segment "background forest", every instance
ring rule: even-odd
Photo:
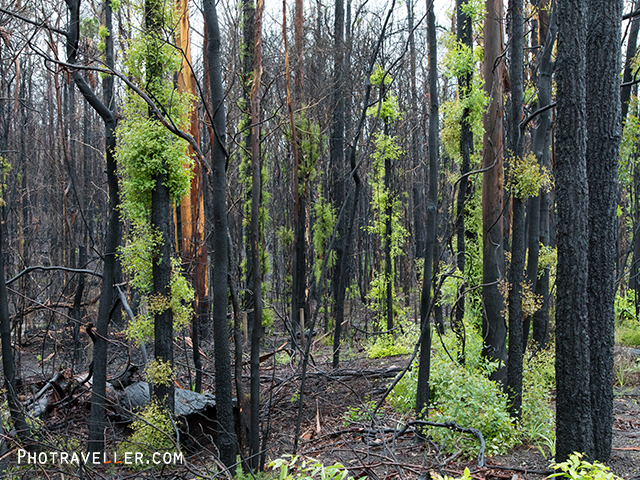
[[[640,207],[638,65],[639,0],[493,0],[285,1],[87,0],[0,0],[0,170],[2,174],[0,242],[0,328],[6,401],[1,408],[0,467],[12,478],[87,474],[55,460],[19,465],[18,452],[89,452],[112,457],[130,451],[176,455],[182,465],[108,465],[105,457],[85,463],[90,476],[114,478],[136,468],[140,479],[262,475],[265,467],[283,478],[353,476],[421,478],[429,472],[477,478],[511,478],[509,471],[545,475],[551,461],[611,460],[618,475],[638,479],[640,442],[619,432],[639,432],[637,396],[640,383]],[[537,458],[498,457],[525,449]],[[522,462],[500,471],[499,459]],[[281,455],[297,453],[319,457],[319,461]],[[605,471],[582,464],[586,476]]]

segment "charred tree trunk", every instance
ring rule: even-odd
[[[619,146],[621,138],[620,64],[622,0],[590,0],[588,7],[588,30],[586,56],[587,132],[586,162],[589,196],[588,220],[589,242],[587,295],[589,314],[591,411],[594,443],[593,458],[605,463],[609,460],[612,446],[613,412],[613,370],[615,278],[616,236],[616,216],[618,192],[617,174]]]
[[[587,291],[589,270],[588,265],[589,240],[588,231],[588,194],[586,155],[586,82],[587,4],[579,0],[557,0],[558,22],[557,71],[556,186],[558,264],[557,263],[556,358],[557,406],[556,411],[556,461],[562,462],[574,451],[583,452],[591,458],[594,450],[593,425],[591,413],[589,320]]]
[[[171,279],[171,258],[172,254],[171,215],[172,210],[169,189],[167,184],[168,176],[167,172],[159,172],[154,179],[155,186],[152,192],[150,218],[151,225],[159,234],[162,242],[152,261],[153,293],[167,299],[171,297],[170,283]],[[152,46],[147,52],[147,59],[146,82],[149,87],[157,82],[162,72],[162,66],[160,58],[160,52],[156,50],[160,44],[161,27],[163,20],[162,6],[159,0],[145,0],[144,21],[147,35],[154,37]],[[156,361],[173,366],[173,312],[169,307],[162,311],[154,314],[154,357]],[[172,377],[169,381],[153,385],[152,397],[165,406],[169,412],[174,413],[174,383]]]
[[[119,190],[116,169],[115,153],[116,143],[115,135],[116,119],[114,113],[114,81],[112,76],[106,76],[102,81],[103,101],[98,98],[79,71],[75,71],[73,75],[74,82],[86,100],[102,119],[105,126],[105,150],[107,181],[109,193],[109,201],[108,208],[109,216],[105,241],[103,273],[96,328],[96,341],[94,347],[94,359],[91,410],[89,421],[89,430],[88,451],[93,452],[104,451],[104,430],[107,366],[108,329],[110,313],[114,300],[114,287],[116,276],[116,255],[120,238],[120,220],[117,208],[119,204]],[[79,0],[67,0],[70,21],[67,36],[67,63],[76,64],[76,55],[79,38]],[[112,11],[110,2],[106,1],[104,5],[105,19],[105,26],[110,34],[105,39],[105,59],[107,67],[114,68],[114,56],[112,26]]]
[[[555,7],[550,20],[538,71],[538,96],[540,108],[552,103],[552,75],[556,65],[552,61],[552,53],[556,39],[557,29]],[[533,315],[532,336],[539,349],[544,348],[548,340],[549,326],[549,268],[546,266],[541,276],[535,283],[535,293],[543,298],[542,307]],[[549,169],[550,146],[551,136],[551,110],[540,113],[540,119],[533,138],[533,151],[542,167]],[[545,246],[550,246],[550,235],[549,231],[550,217],[550,192],[546,190],[540,193],[540,215],[539,240],[534,240]]]
[[[223,91],[220,57],[221,40],[215,0],[203,0],[203,8],[207,37],[206,52],[211,100],[210,110],[213,114],[212,128],[214,135],[211,141],[211,159],[212,171],[211,184],[214,228],[213,235],[213,313],[215,360],[216,401],[217,417],[219,425],[218,436],[218,446],[222,462],[228,467],[234,466],[237,448],[233,420],[232,389],[228,325],[227,320],[228,294],[228,238],[226,198],[226,169],[224,89]]]
[[[250,239],[251,251],[251,261],[253,273],[253,302],[254,308],[251,332],[251,343],[250,414],[250,465],[255,471],[260,468],[260,383],[260,342],[262,331],[263,306],[262,301],[262,275],[260,247],[261,172],[260,137],[260,85],[262,69],[262,15],[264,7],[264,0],[257,0],[255,18],[254,43],[253,80],[250,97],[251,117],[251,155],[252,177]]]
[[[428,43],[430,108],[429,125],[429,185],[428,194],[426,244],[420,312],[421,320],[421,341],[416,399],[416,411],[417,415],[424,418],[428,417],[431,337],[430,315],[431,305],[431,285],[434,250],[437,234],[438,169],[439,107],[437,89],[437,48],[435,15],[433,2],[429,2],[427,15]]]
[[[462,158],[461,173],[462,178],[460,182],[457,203],[456,236],[457,240],[457,266],[463,276],[465,272],[466,254],[465,242],[466,238],[465,217],[465,205],[470,193],[468,175],[470,168],[470,157],[473,150],[473,134],[471,130],[469,109],[465,108],[462,114],[461,125],[460,149]],[[459,346],[458,357],[459,364],[465,365],[465,335],[464,330],[465,298],[461,294],[466,288],[466,282],[463,281],[458,292],[459,298],[456,304],[455,320],[451,327],[458,339]],[[471,20],[462,8],[468,4],[468,0],[457,0],[456,5],[457,39],[469,49],[473,49],[472,27]],[[459,93],[460,98],[468,96],[471,88],[471,73],[458,77]]]
[[[334,187],[334,204],[338,210],[344,201],[345,178],[344,151],[345,115],[344,46],[344,0],[335,0],[334,29],[334,85],[335,91],[333,99],[334,107],[331,129],[330,148],[330,158]],[[350,219],[346,218],[338,227],[335,251],[336,255],[336,263],[333,278],[333,291],[335,307],[334,317],[335,321],[333,347],[333,369],[338,368],[342,327],[344,316],[345,293],[348,280],[348,262],[343,260],[349,247],[346,243],[346,227]]]
[[[510,272],[509,279],[509,343],[507,377],[507,393],[509,397],[508,409],[511,417],[517,419],[521,418],[522,396],[523,341],[522,288],[525,259],[525,202],[523,197],[518,194],[516,188],[512,188],[512,209],[513,217]],[[514,165],[522,160],[524,152],[520,124],[523,114],[523,92],[524,44],[523,0],[509,0],[509,16],[511,24],[510,58],[511,102],[510,139]],[[515,170],[512,166],[511,173],[515,177]],[[514,187],[518,179],[513,178]]]

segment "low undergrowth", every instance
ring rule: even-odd
[[[436,422],[455,421],[461,426],[475,428],[481,431],[487,444],[487,455],[503,454],[522,442],[534,443],[545,453],[554,453],[555,435],[552,411],[549,407],[550,393],[555,382],[553,350],[541,352],[524,365],[522,419],[516,424],[507,413],[507,398],[498,385],[489,379],[489,374],[497,367],[481,357],[482,344],[480,335],[467,327],[466,362],[464,366],[453,360],[456,344],[453,335],[445,335],[441,341],[435,337],[432,347],[430,386],[430,406],[429,419]],[[388,401],[398,412],[409,413],[414,409],[417,383],[417,363],[412,370],[405,375],[390,395]],[[427,431],[432,440],[443,446],[445,450],[453,452],[459,449],[469,455],[476,455],[478,446],[476,440],[445,429],[433,428]]]

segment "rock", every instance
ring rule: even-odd
[[[203,394],[184,389],[175,389],[175,415],[179,417],[187,417],[197,413],[202,415],[207,410],[211,408],[215,408],[216,403],[214,395],[208,394]],[[138,382],[125,387],[125,394],[121,401],[121,405],[127,412],[134,412],[142,408],[148,404],[150,400],[150,390],[148,382]]]

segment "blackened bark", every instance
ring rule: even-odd
[[[94,359],[91,406],[89,421],[88,451],[93,452],[104,451],[104,430],[107,366],[108,329],[110,313],[114,300],[114,287],[116,275],[116,255],[120,238],[120,221],[117,209],[119,202],[119,192],[115,156],[116,141],[115,134],[116,120],[114,112],[113,76],[106,76],[102,81],[103,101],[99,99],[78,70],[73,75],[74,82],[86,100],[102,119],[105,126],[105,151],[107,180],[109,195],[108,211],[109,216],[105,241],[103,274],[96,327],[96,341],[94,347]],[[67,0],[70,20],[67,35],[67,63],[76,64],[76,55],[79,38],[79,0]],[[114,65],[114,57],[112,27],[112,11],[110,1],[104,1],[105,25],[110,34],[105,38],[105,64],[111,69]]]
[[[264,0],[257,0],[255,17],[254,42],[253,81],[250,98],[251,114],[251,155],[252,177],[250,239],[251,249],[251,259],[253,274],[253,301],[254,307],[251,338],[250,419],[250,465],[256,471],[260,465],[260,379],[260,342],[262,331],[263,306],[262,301],[262,275],[260,247],[261,172],[260,137],[260,83],[262,68],[262,15],[264,7]]]
[[[558,263],[557,268],[556,343],[556,379],[557,387],[556,420],[556,462],[562,462],[574,451],[583,452],[590,458],[593,453],[594,443],[591,410],[589,317],[587,300],[589,235],[588,230],[588,194],[586,159],[586,75],[587,3],[579,0],[557,0],[558,24],[557,69],[556,184],[557,232]]]
[[[434,250],[437,234],[438,166],[439,109],[437,89],[437,48],[435,15],[433,2],[429,2],[428,6],[427,19],[427,37],[428,45],[430,108],[429,125],[429,183],[428,194],[426,243],[423,280],[420,309],[422,342],[420,348],[419,366],[416,396],[416,414],[424,418],[428,417],[431,340],[430,312],[431,300],[431,285]]]
[[[552,75],[556,65],[552,61],[552,53],[556,39],[557,31],[555,8],[549,20],[550,23],[548,27],[538,71],[538,98],[540,107],[551,104],[552,94]],[[535,293],[543,298],[542,307],[533,316],[532,335],[539,349],[544,348],[548,340],[549,326],[549,268],[545,267],[541,277],[535,283]],[[541,166],[549,169],[550,144],[551,138],[551,111],[549,110],[540,114],[540,119],[533,138],[533,151]],[[550,235],[549,231],[550,217],[550,194],[547,190],[540,193],[540,221],[539,242],[545,246],[550,246]]]
[[[509,343],[507,373],[507,393],[509,398],[508,409],[511,417],[517,419],[521,418],[522,394],[523,342],[522,288],[525,259],[525,200],[514,193],[512,188],[512,210],[513,220],[512,229],[511,260],[509,278]],[[524,152],[520,129],[520,124],[523,114],[523,76],[524,60],[523,45],[524,33],[523,10],[523,0],[509,0],[509,15],[511,27],[510,52],[511,107],[510,130],[510,144],[514,162],[521,160]],[[514,179],[515,184],[519,179]]]
[[[633,73],[632,71],[633,63],[637,50],[637,41],[640,28],[640,16],[635,16],[632,21],[629,31],[624,68],[623,79],[623,83],[630,83],[633,78]],[[622,112],[621,116],[623,123],[625,120],[627,115],[631,93],[632,85],[622,87],[621,92],[621,98]],[[633,11],[640,9],[640,0],[636,0],[633,7]]]
[[[309,318],[307,304],[306,292],[307,288],[306,235],[307,228],[306,203],[306,173],[300,159],[300,148],[298,144],[298,132],[292,136],[292,140],[295,145],[294,151],[294,248],[292,264],[292,318],[294,329],[299,330],[300,320],[300,309],[304,310],[305,318]],[[294,41],[296,68],[294,87],[294,99],[300,106],[303,102],[304,94],[304,69],[303,46],[304,39],[303,30],[303,0],[295,0],[294,21]],[[295,121],[291,120],[292,126],[295,129]],[[287,28],[285,23],[282,28]]]
[[[457,266],[464,278],[466,259],[466,250],[465,205],[470,193],[468,174],[470,170],[470,158],[473,148],[473,134],[471,130],[469,109],[465,108],[462,115],[461,124],[460,153],[462,157],[461,174],[462,178],[459,183],[459,189],[456,208],[457,212],[456,226],[457,248]],[[465,298],[462,294],[466,289],[466,282],[463,281],[458,292],[458,300],[456,304],[455,320],[451,326],[458,340],[459,347],[458,360],[460,364],[465,364],[465,337],[464,328]],[[473,48],[472,28],[471,19],[464,11],[463,7],[468,4],[468,0],[456,0],[456,9],[457,39],[469,49]],[[471,87],[471,73],[458,77],[459,95],[461,99],[469,95]]]
[[[211,183],[214,227],[213,236],[214,249],[213,254],[213,310],[217,417],[219,426],[218,437],[218,446],[222,462],[228,467],[235,465],[236,447],[236,440],[234,429],[232,399],[232,390],[228,325],[227,320],[228,294],[228,243],[226,197],[225,112],[223,100],[224,96],[220,58],[220,34],[215,0],[203,0],[203,7],[207,36],[206,52],[211,100],[210,111],[214,113],[212,125],[214,136],[211,140],[211,162],[212,170]]]
[[[613,409],[613,371],[616,229],[616,216],[618,191],[617,178],[618,153],[621,136],[620,66],[622,0],[590,0],[588,8],[588,28],[586,62],[587,80],[587,143],[586,158],[589,199],[588,215],[589,219],[588,292],[590,359],[591,414],[592,418],[594,443],[593,458],[606,463],[609,459],[612,447]]]
[[[345,112],[344,55],[344,0],[335,0],[334,27],[334,95],[333,99],[335,107],[332,119],[330,145],[330,162],[333,175],[334,195],[334,205],[339,209],[344,200],[345,177],[344,152]],[[348,218],[338,227],[335,251],[336,255],[336,261],[333,278],[333,293],[335,305],[334,316],[335,320],[333,346],[333,369],[338,368],[342,325],[344,318],[345,291],[348,280],[347,263],[342,260],[348,247],[346,243],[346,230]]]
[[[11,341],[11,323],[8,305],[8,301],[7,290],[5,281],[3,240],[4,234],[4,226],[0,226],[0,332],[2,352],[2,364],[4,376],[4,387],[7,391],[7,402],[11,418],[13,422],[18,439],[25,445],[30,436],[30,429],[25,419],[17,392],[13,351],[13,347]]]
[[[386,327],[387,331],[391,331],[394,325],[393,308],[393,284],[394,280],[393,269],[393,260],[391,256],[392,220],[393,199],[392,182],[392,171],[391,160],[387,157],[385,160],[385,172],[384,179],[385,189],[389,197],[385,213],[386,217],[384,248],[385,268],[384,273],[386,277],[385,307]],[[384,86],[380,89],[384,92]]]
[[[490,100],[487,112],[484,117],[485,134],[484,143],[483,168],[489,169],[483,173],[482,205],[483,211],[483,292],[484,311],[482,328],[484,345],[482,355],[490,360],[500,362],[498,368],[491,376],[492,380],[503,381],[506,374],[506,325],[502,312],[504,308],[504,300],[498,288],[498,282],[504,279],[503,218],[503,158],[502,83],[502,64],[498,59],[502,52],[501,40],[502,0],[486,0],[484,65],[485,91]]]
[[[407,27],[409,35],[410,89],[411,88],[409,126],[411,133],[411,164],[413,173],[412,188],[413,228],[411,235],[415,243],[415,258],[423,258],[425,247],[425,215],[426,211],[425,204],[424,178],[425,172],[424,164],[422,160],[422,147],[423,139],[418,103],[418,94],[416,82],[416,54],[414,24],[415,19],[414,0],[407,0]]]
[[[171,274],[171,257],[172,253],[171,216],[172,209],[168,184],[168,175],[165,171],[161,171],[155,175],[151,201],[150,224],[160,235],[161,243],[152,260],[153,294],[168,300],[171,296],[170,284]],[[161,27],[163,22],[161,4],[156,0],[146,0],[144,7],[144,18],[146,34],[153,38],[151,45],[147,52],[145,73],[147,85],[151,86],[158,81],[163,69],[159,54],[156,50],[161,34]],[[167,308],[163,311],[156,312],[154,316],[154,357],[156,361],[168,364],[173,368],[173,314],[171,308]],[[174,383],[172,377],[164,381],[153,384],[152,397],[165,406],[169,412],[174,413]]]
[[[171,238],[171,204],[169,190],[167,183],[167,175],[163,173],[156,176],[154,189],[152,193],[151,210],[151,224],[160,234],[162,238],[162,244],[153,260],[152,272],[153,276],[153,290],[155,295],[160,295],[168,300],[171,296],[170,288],[172,243]],[[154,320],[154,357],[156,361],[160,361],[173,367],[173,316],[171,308],[167,308],[162,312],[156,313]],[[174,413],[174,383],[172,377],[165,383],[153,384],[153,397],[163,404],[169,412]]]

